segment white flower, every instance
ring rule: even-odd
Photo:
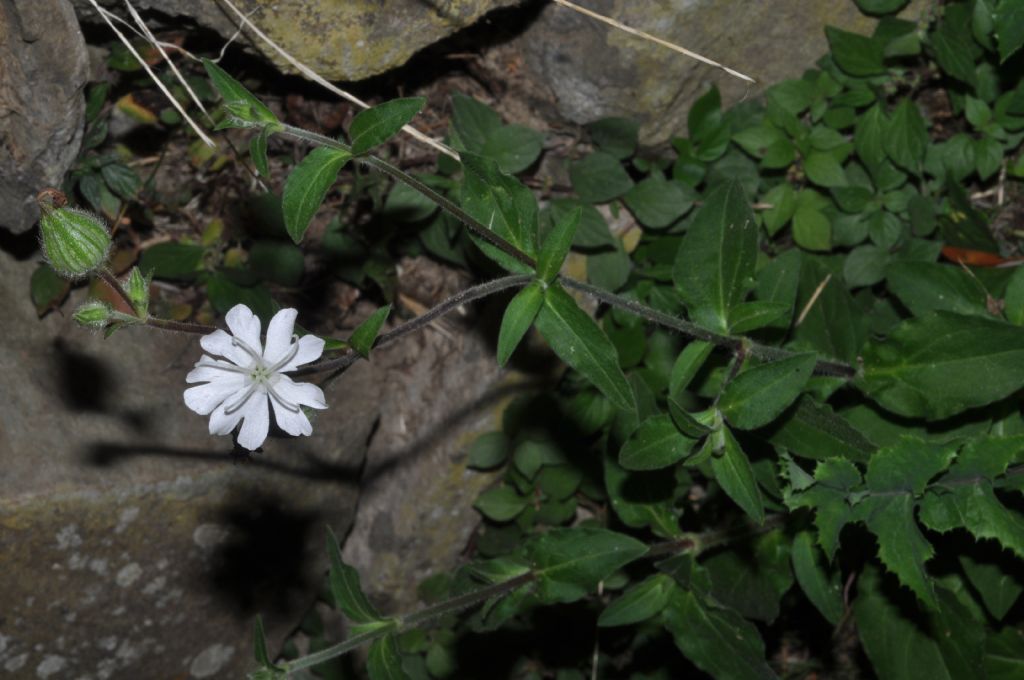
[[[273,316],[267,329],[265,350],[260,341],[261,322],[247,306],[238,304],[226,313],[226,322],[232,334],[219,329],[201,339],[201,347],[211,354],[225,357],[226,361],[203,355],[186,378],[187,383],[206,383],[184,390],[184,400],[187,407],[201,415],[210,415],[209,432],[216,435],[229,435],[241,421],[237,442],[251,452],[265,441],[269,428],[269,403],[273,405],[275,421],[282,430],[294,436],[311,434],[312,427],[301,406],[323,409],[327,407],[322,390],[314,384],[295,382],[284,373],[321,357],[325,342],[311,333],[300,338],[293,334],[297,309],[282,309]]]

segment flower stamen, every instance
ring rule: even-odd
[[[297,334],[292,334],[292,342],[286,355],[286,356],[271,366],[268,370],[269,372],[274,373],[278,372],[281,368],[289,363],[297,354],[299,350],[299,338]]]
[[[232,337],[231,340],[233,345],[242,349],[254,359],[258,361],[262,361],[261,355],[255,351],[244,341],[236,337]]]
[[[225,414],[229,415],[239,410],[248,400],[254,393],[260,384],[261,383],[255,381],[254,380],[246,390],[241,397],[231,404],[225,407]]]
[[[297,414],[300,410],[300,406],[286,400],[272,387],[268,385],[267,388],[269,395],[279,403],[283,407],[287,410]]]

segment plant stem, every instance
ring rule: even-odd
[[[537,574],[531,570],[505,581],[487,586],[425,608],[400,620],[400,630],[406,630],[441,616],[457,612],[485,601],[489,599],[507,594],[537,579]]]
[[[207,335],[217,330],[216,327],[206,325],[187,322],[182,322],[166,319],[150,317],[145,320],[146,325],[162,330],[192,334]]]
[[[136,314],[133,302],[123,287],[114,274],[105,267],[102,267],[97,270],[98,275],[126,304],[128,309],[132,314]]]
[[[393,631],[395,627],[385,626],[352,637],[341,642],[306,656],[300,657],[291,661],[281,664],[286,674],[290,675],[294,671],[312,667],[349,652],[367,643],[375,640]]]

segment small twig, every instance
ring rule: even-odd
[[[755,85],[757,80],[715,61],[670,42],[626,25],[611,18],[574,4],[565,0],[552,0],[557,4],[595,19],[625,32],[650,41],[668,48],[679,53],[724,71],[733,76]]]

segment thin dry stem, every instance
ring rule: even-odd
[[[239,10],[231,0],[220,0],[236,14],[241,22],[285,59],[290,64],[306,77],[346,100],[364,109],[370,108],[369,104],[349,93],[335,86],[287,52],[261,30],[243,13]],[[457,160],[459,159],[457,152],[446,145],[430,137],[410,125],[405,125],[401,130],[436,150]]]
[[[752,84],[757,83],[755,79],[708,58],[680,46],[637,29],[628,26],[616,20],[580,6],[566,0],[552,0],[557,4],[602,22],[630,34],[655,43],[714,67],[720,69],[733,76]]]
[[[832,275],[828,274],[816,288],[808,301],[800,313],[795,323],[795,326],[800,326],[829,282]]]

